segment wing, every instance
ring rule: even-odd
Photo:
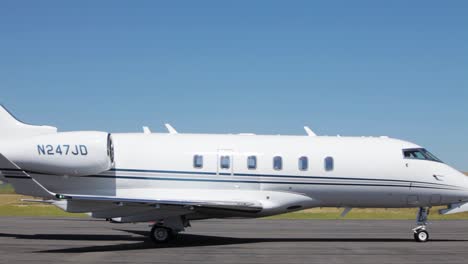
[[[200,208],[220,209],[243,212],[249,212],[253,213],[260,212],[263,208],[260,202],[253,201],[237,201],[227,200],[205,199],[199,199],[199,196],[195,194],[191,200],[190,195],[183,199],[172,198],[164,195],[152,195],[152,197],[144,198],[146,197],[137,198],[121,196],[100,196],[86,195],[64,194],[57,194],[54,196],[58,199],[73,201],[84,201],[107,202],[117,203],[121,205],[131,206],[132,205],[146,205],[155,207],[163,205],[178,206],[193,210]],[[168,190],[176,193],[180,190]],[[136,190],[132,190],[132,192],[137,192]]]
[[[307,196],[301,194],[286,192],[259,190],[240,190],[192,189],[118,189],[115,195],[111,196],[68,194],[56,194],[57,198],[67,202],[70,206],[77,202],[77,208],[83,210],[93,211],[95,217],[108,218],[136,215],[141,213],[132,210],[142,210],[149,214],[146,210],[151,210],[150,214],[175,213],[174,211],[186,215],[191,214],[197,214],[205,216],[206,218],[215,217],[257,217],[282,212],[286,209],[290,211],[302,208],[308,208],[317,205],[319,201]],[[99,203],[103,208],[102,212],[97,210]],[[83,209],[85,205],[89,206],[87,209]]]
[[[232,198],[228,200],[216,199],[207,191],[173,190],[158,190],[157,194],[150,190],[128,190],[120,191],[121,194],[117,196],[110,196],[70,194],[60,194],[49,191],[30,175],[0,153],[0,178],[12,184],[17,193],[51,199],[52,198],[60,200],[72,201],[103,202],[117,203],[124,204],[128,206],[137,205],[148,205],[152,206],[161,205],[166,205],[179,206],[187,208],[205,208],[231,210],[246,212],[258,212],[262,210],[262,204],[256,201],[240,200],[233,200]]]
[[[78,193],[55,193],[45,188],[33,174],[29,174],[0,154],[0,170],[3,176],[24,194],[43,197],[50,200],[45,201],[69,212],[78,213],[91,213],[92,217],[103,218],[128,217],[133,222],[150,221],[172,215],[185,215],[198,218],[225,217],[254,217],[278,212],[281,208],[291,210],[302,208],[311,207],[317,203],[316,199],[297,193],[257,190],[183,189],[115,189],[115,195],[110,196],[102,195],[86,195]]]

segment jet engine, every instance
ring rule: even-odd
[[[58,175],[65,176],[80,176],[98,174],[112,168],[114,163],[114,152],[111,134],[104,132],[85,131],[87,132],[65,132],[41,135],[9,141],[7,145],[1,147],[0,151],[9,159],[18,165],[21,169],[31,173],[37,173]]]

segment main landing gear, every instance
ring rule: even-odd
[[[153,242],[158,243],[165,243],[173,239],[177,234],[176,232],[174,235],[174,231],[170,228],[162,226],[156,225],[156,224],[152,227],[151,231],[150,236]]]
[[[176,238],[178,233],[185,230],[185,227],[189,227],[190,225],[189,221],[183,217],[172,217],[163,219],[158,221],[153,225],[149,236],[153,242],[159,244],[166,243]]]
[[[414,235],[414,239],[418,242],[427,242],[429,239],[429,234],[427,230],[426,229],[427,224],[427,220],[429,213],[429,208],[427,207],[420,207],[417,216],[417,227],[413,229]]]

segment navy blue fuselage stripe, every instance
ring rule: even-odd
[[[214,175],[218,174],[215,172],[211,172],[185,171],[181,171],[163,170],[152,170],[134,169],[120,169],[114,168],[109,170],[110,171],[115,171],[134,172],[148,172],[163,173],[190,174],[195,174],[210,175]]]
[[[446,186],[460,188],[456,186],[445,184],[427,182],[413,181],[405,180],[383,179],[361,178],[332,177],[314,176],[307,176],[285,175],[280,175],[260,174],[230,173],[221,173],[218,175],[226,176],[235,176],[258,177],[285,178],[315,179],[345,180],[370,181],[398,182],[430,184],[438,186]],[[117,168],[109,170],[112,171],[135,172],[162,173],[173,174],[194,174],[213,175],[217,175],[215,172],[207,172],[179,171],[157,170],[151,170],[129,169],[118,169]]]
[[[427,182],[413,181],[402,180],[384,179],[360,178],[331,177],[311,176],[279,175],[260,174],[226,173],[220,173],[220,175],[227,176],[243,176],[255,178],[256,177],[286,178],[307,179],[317,179],[340,180],[365,181],[375,181],[388,182],[401,183],[400,185],[380,184],[367,184],[345,183],[322,183],[300,182],[284,182],[276,181],[254,180],[233,180],[199,179],[156,178],[135,176],[95,175],[81,176],[84,177],[96,177],[101,178],[108,177],[112,177],[124,179],[135,179],[162,180],[171,181],[169,180],[180,181],[193,181],[216,182],[228,182],[251,183],[282,184],[295,184],[324,185],[336,185],[359,186],[376,186],[401,187],[424,188],[442,189],[453,190],[454,188],[459,189],[461,187],[451,185]],[[141,172],[176,174],[190,174],[194,175],[198,174],[205,175],[218,175],[214,172],[199,172],[156,170],[124,169],[112,169],[106,172],[112,171]],[[0,170],[21,172],[24,170],[16,169],[0,169]],[[416,184],[425,184],[434,185],[438,187],[420,186]],[[15,176],[15,178],[31,178],[26,176]],[[43,173],[34,172],[30,171],[30,173],[48,175]],[[443,187],[454,187],[452,188],[441,188]],[[10,178],[14,178],[11,175]]]
[[[28,176],[22,172],[10,171],[8,172],[3,172],[4,175],[9,175],[24,176]]]
[[[18,176],[4,175],[5,178],[9,178],[24,179],[31,179],[31,177],[23,176]]]
[[[156,178],[152,177],[130,176],[116,176],[92,175],[87,176],[82,176],[80,177],[95,178],[109,178],[124,179],[147,180],[174,181],[179,181],[202,182],[218,182],[241,183],[253,183],[276,184],[304,185],[324,185],[347,186],[355,186],[378,187],[402,187],[410,189],[410,185],[399,185],[377,184],[366,184],[344,183],[321,183],[299,182],[286,182],[264,181],[247,181],[225,180],[199,179],[189,178],[191,179],[183,178]],[[418,186],[411,186],[413,188],[438,189],[453,190],[455,189],[445,188]]]
[[[24,172],[30,174],[32,174],[47,175],[52,176],[61,176],[63,175],[59,175],[53,174],[40,172],[28,170],[16,169],[12,169],[0,168],[0,171],[17,172],[22,172],[20,173]]]
[[[23,171],[19,169],[5,168],[0,168],[0,171]]]

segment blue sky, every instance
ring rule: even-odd
[[[20,1],[0,2],[0,101],[21,119],[31,123],[55,125],[61,130],[100,130],[114,132],[141,131],[141,125],[148,125],[155,131],[163,131],[163,122],[171,122],[180,132],[227,133],[247,132],[273,134],[303,134],[302,125],[309,125],[320,135],[385,135],[409,140],[424,146],[458,169],[468,171],[468,1],[54,1]]]

